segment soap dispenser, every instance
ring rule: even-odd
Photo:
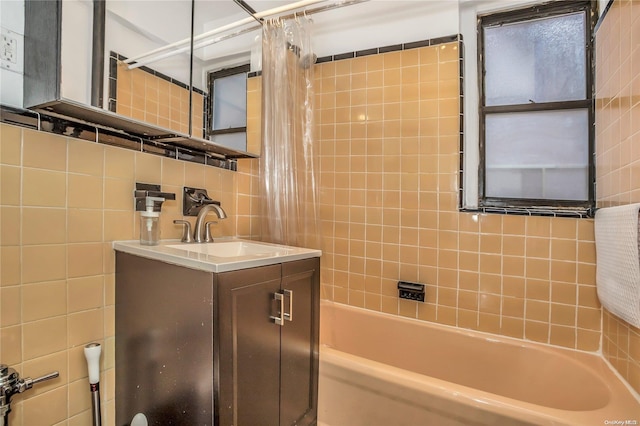
[[[135,203],[135,210],[140,212],[140,245],[158,245],[160,238],[159,218],[162,204],[165,200],[175,200],[175,193],[163,192],[161,190],[160,185],[154,184],[141,183],[137,182],[134,193]]]
[[[149,196],[145,198],[145,203],[146,209],[140,213],[140,245],[158,245],[160,238],[160,230],[159,223],[160,211],[154,211],[155,202],[163,203],[166,199],[159,197],[153,197]]]

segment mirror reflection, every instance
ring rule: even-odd
[[[194,17],[193,86],[195,91],[203,90],[204,96],[204,119],[203,126],[199,127],[196,119],[196,111],[192,111],[194,118],[192,135],[240,151],[247,151],[247,81],[250,68],[250,54],[249,50],[239,51],[237,46],[251,46],[253,40],[261,34],[260,23],[249,16],[246,11],[233,2],[214,2],[199,0],[194,2]]]
[[[189,134],[190,116],[189,112],[191,11],[190,2],[180,1],[147,2],[142,1],[107,1],[105,40],[105,52],[109,57],[107,84],[108,109],[115,113],[180,133]]]
[[[233,1],[195,1],[174,0],[159,2],[135,1],[107,1],[105,23],[105,53],[109,59],[105,74],[105,108],[114,113],[166,129],[170,132],[205,140],[239,151],[247,151],[247,85],[251,46],[260,40],[260,25]],[[239,52],[237,46],[248,46],[246,50]],[[192,6],[193,10],[193,42],[192,37]],[[232,39],[233,43],[224,41]]]

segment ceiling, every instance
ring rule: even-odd
[[[341,0],[326,0],[288,11],[282,12],[270,17],[289,15],[307,11],[314,22],[314,49],[319,56],[382,46],[399,42],[415,41],[429,38],[430,33],[437,34],[439,30],[415,21],[417,17],[437,16],[444,10],[453,10],[457,19],[458,0],[363,0],[356,1]],[[246,21],[232,29],[220,32],[213,37],[223,39],[204,48],[195,50],[194,55],[200,66],[207,69],[220,68],[248,61],[252,46],[256,45],[256,37],[261,34],[259,23],[233,0],[194,0],[194,35],[222,28],[241,21]],[[159,46],[189,38],[191,31],[191,0],[107,0],[108,12],[127,23],[130,28],[152,40]],[[245,0],[246,4],[259,13],[301,2],[286,0]],[[412,30],[416,35],[392,34]],[[455,29],[440,35],[457,34],[457,23]]]

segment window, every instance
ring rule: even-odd
[[[592,97],[592,81],[591,36],[593,31],[591,1],[570,2],[562,1],[527,9],[480,17],[478,38],[481,76],[480,95],[480,207],[527,207],[590,208],[594,201],[593,140],[594,111]]]
[[[208,133],[210,140],[222,145],[241,151],[247,151],[246,119],[247,103],[246,99],[247,77],[249,70],[249,65],[245,65],[215,72],[209,74],[209,93],[211,93]]]

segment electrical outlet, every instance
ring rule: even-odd
[[[20,73],[23,71],[23,60],[22,56],[23,48],[23,43],[24,37],[20,34],[2,27],[0,35],[0,66],[4,69]]]
[[[2,43],[2,49],[0,52],[0,58],[5,61],[12,62],[10,63],[17,64],[17,41],[16,39],[2,33],[1,45]]]

